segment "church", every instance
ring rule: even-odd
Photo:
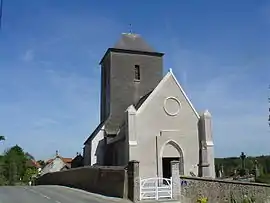
[[[127,165],[129,161],[134,160],[139,161],[140,165],[139,172],[141,177],[148,178],[157,176],[167,178],[171,177],[171,167],[170,162],[174,160],[179,160],[180,164],[179,171],[181,175],[207,177],[215,178],[214,153],[214,148],[211,121],[211,115],[207,109],[200,115],[196,110],[176,78],[171,69],[164,76],[163,71],[163,58],[164,54],[156,51],[152,47],[148,45],[140,35],[132,33],[124,33],[112,48],[108,48],[100,62],[101,70],[101,82],[100,123],[89,137],[84,144],[84,165],[122,166]]]

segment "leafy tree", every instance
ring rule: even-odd
[[[6,150],[3,155],[0,155],[0,185],[12,185],[19,184],[25,182],[27,182],[37,175],[38,173],[37,169],[33,163],[34,157],[29,153],[24,151],[20,146],[16,145]],[[0,136],[0,141],[5,140],[3,136]]]
[[[4,156],[0,156],[0,185],[5,185],[6,183],[6,177],[4,175]]]
[[[5,139],[5,137],[1,135],[0,136],[0,141],[4,141]]]
[[[246,157],[245,164],[246,170],[255,175],[255,163],[257,160],[257,165],[259,173],[259,177],[256,177],[256,182],[265,183],[269,183],[270,185],[270,156],[269,156],[261,155],[263,156],[253,157]],[[227,158],[217,158],[215,159],[215,163],[217,171],[221,169],[221,165],[225,166],[224,167],[224,170],[225,176],[232,176],[235,170],[242,175],[243,175],[243,171],[241,169],[241,159],[238,157],[229,157]]]
[[[30,167],[26,169],[23,179],[24,182],[28,182],[28,181],[32,180],[33,177],[37,175],[38,172],[36,168],[32,167]]]
[[[40,165],[42,169],[46,164],[44,160],[39,160],[37,161]]]
[[[26,168],[26,161],[27,159],[24,152],[23,153],[23,149],[17,145],[7,150],[4,154],[4,174],[8,181],[10,185],[12,185],[19,181],[24,176]]]
[[[34,155],[33,157],[30,153],[26,152],[25,155],[27,159],[31,160],[35,160]]]

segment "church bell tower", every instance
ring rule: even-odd
[[[101,89],[100,116],[101,122],[105,121],[105,130],[107,134],[112,136],[116,134],[124,119],[124,112],[131,104],[136,105],[141,98],[142,97],[152,91],[159,83],[163,76],[163,53],[157,52],[153,49],[142,39],[140,35],[131,33],[123,33],[120,39],[113,48],[109,48],[106,52],[100,63],[101,67]]]

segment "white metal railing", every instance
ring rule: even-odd
[[[140,177],[140,200],[149,200],[153,199],[157,200],[162,199],[172,199],[172,178],[169,179],[167,178],[153,177],[155,178],[151,178],[141,179]]]

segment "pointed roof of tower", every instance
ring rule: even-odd
[[[123,53],[134,54],[141,54],[145,55],[162,57],[164,54],[165,53],[156,52],[153,48],[149,46],[139,34],[129,33],[122,33],[121,37],[117,42],[112,48],[108,48],[106,52],[101,60],[99,64],[102,64],[104,59],[107,55],[108,53],[113,52]]]
[[[118,49],[131,50],[137,51],[152,52],[156,52],[153,48],[149,46],[139,34],[131,33],[122,33],[120,40],[115,44],[114,48]]]

